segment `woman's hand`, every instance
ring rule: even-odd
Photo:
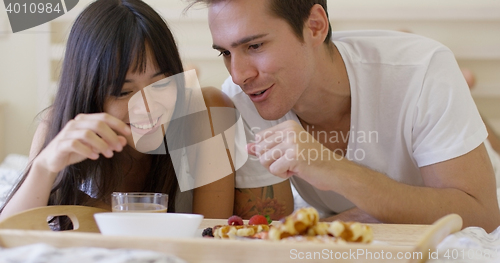
[[[127,143],[127,139],[123,137],[131,134],[130,128],[122,121],[106,113],[99,113],[95,114],[80,114],[68,122],[60,132],[34,160],[37,164],[51,173],[57,173],[69,165],[77,163],[89,158],[93,160],[99,159],[99,153],[108,158],[112,157],[114,151],[120,152]]]

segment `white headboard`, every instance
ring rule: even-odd
[[[5,157],[5,121],[4,112],[6,104],[1,102],[0,103],[0,163],[2,162]]]

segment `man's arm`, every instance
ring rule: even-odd
[[[331,222],[336,220],[340,220],[346,222],[350,221],[354,221],[364,223],[381,223],[381,222],[360,209],[356,207],[340,213],[336,215],[329,217],[320,219],[321,222]]]
[[[445,215],[452,213],[458,213],[464,220],[464,227],[471,226],[479,226],[488,231],[492,231],[500,225],[500,213],[496,194],[494,173],[485,148],[483,144],[466,154],[456,158],[420,168],[425,186],[413,186],[398,182],[383,174],[361,166],[344,158],[322,159],[311,160],[299,154],[305,150],[323,152],[325,147],[318,142],[297,123],[289,120],[260,133],[257,141],[248,148],[259,157],[260,161],[271,173],[283,178],[289,178],[292,174],[300,177],[318,189],[334,191],[342,195],[351,201],[359,208],[381,222],[392,223],[405,223],[430,224]],[[303,142],[294,141],[294,135],[302,132],[304,136],[310,136]],[[273,136],[274,140],[265,140],[266,136]]]
[[[411,186],[397,182],[380,173],[361,167],[349,164],[351,172],[341,174],[331,185],[331,189],[344,195],[361,209],[380,221],[390,223],[407,223],[430,224],[441,217],[451,213],[458,213],[464,219],[464,227],[471,226],[480,226],[490,233],[500,225],[500,213],[496,196],[495,181],[492,168],[483,144],[465,155],[443,162],[423,167],[421,171],[426,187]],[[333,186],[338,185],[342,187]]]
[[[236,215],[238,215],[244,219],[248,219],[252,216],[258,214],[263,215],[267,215],[274,220],[278,220],[292,213],[294,208],[293,197],[289,180],[287,180],[277,184],[264,187],[254,188],[239,188],[235,189],[235,202],[234,211]]]

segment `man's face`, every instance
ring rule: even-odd
[[[314,66],[312,62],[311,48],[306,37],[303,43],[297,37],[285,20],[273,17],[268,9],[268,0],[230,0],[216,3],[209,7],[209,24],[213,39],[214,48],[220,51],[226,66],[234,82],[240,86],[253,102],[260,114],[265,119],[272,120],[280,118],[295,106],[311,81]]]

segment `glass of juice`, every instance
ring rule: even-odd
[[[168,205],[168,194],[158,193],[146,193],[136,192],[132,193],[114,192],[112,195],[112,212],[124,212],[147,213],[166,213]]]

